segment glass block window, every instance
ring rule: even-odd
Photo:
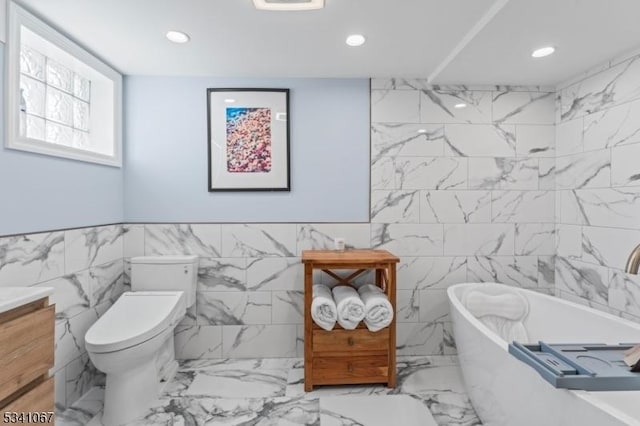
[[[15,3],[9,2],[9,30],[7,48],[7,106],[5,110],[8,133],[5,144],[8,148],[120,167],[122,162],[122,75],[70,39]]]
[[[29,138],[44,140],[51,143],[80,148],[87,148],[90,137],[90,105],[91,84],[90,80],[60,64],[29,46],[22,43],[20,53],[20,89],[21,97],[20,134]]]

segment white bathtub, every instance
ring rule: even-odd
[[[508,344],[469,313],[460,301],[464,293],[472,286],[492,286],[492,292],[504,289],[516,290],[528,299],[530,310],[524,324],[532,344],[542,340],[548,343],[604,343],[611,344],[640,342],[640,325],[629,321],[554,297],[530,291],[493,283],[468,283],[451,286],[447,291],[453,322],[454,332],[463,378],[472,403],[485,426],[585,426],[640,425],[640,391],[628,392],[592,392],[557,389],[541,378],[537,372],[508,353]]]

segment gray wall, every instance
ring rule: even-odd
[[[369,83],[368,79],[225,79],[201,78],[138,77],[125,78],[125,142],[125,220],[129,222],[338,222],[368,222]],[[277,87],[290,89],[290,120],[291,192],[271,193],[242,192],[230,193],[207,193],[207,134],[206,89],[217,87]]]
[[[123,169],[7,149],[4,146],[4,102],[0,107],[0,174],[0,235],[5,235],[110,223],[119,223],[123,221]],[[4,84],[4,44],[0,44],[0,79]],[[3,83],[0,87],[0,93],[4,97],[5,88]]]
[[[625,262],[631,251],[640,241],[640,55],[624,60],[615,60],[584,75],[578,80],[562,85],[557,93],[557,213],[557,289],[560,296],[575,301],[640,322],[640,278],[624,273]]]

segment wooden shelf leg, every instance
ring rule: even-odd
[[[313,388],[313,384],[312,379],[313,375],[312,370],[312,321],[311,312],[313,277],[313,268],[311,264],[305,264],[304,281],[304,288],[305,308],[304,325],[305,329],[304,338],[304,388],[305,392],[310,392]]]
[[[393,321],[390,325],[389,336],[389,360],[388,383],[389,388],[396,388],[396,321],[397,315],[394,313]],[[391,305],[396,309],[396,263],[388,263],[387,268],[388,273],[387,276],[388,280],[387,287],[388,292],[387,292]]]

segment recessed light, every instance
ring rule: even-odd
[[[253,0],[255,7],[260,10],[279,11],[299,11],[320,9],[324,7],[324,0]]]
[[[189,41],[190,39],[189,35],[188,35],[184,32],[171,30],[166,33],[166,38],[171,41],[175,43],[185,43]]]
[[[351,34],[353,35],[349,35],[346,39],[346,44],[350,46],[355,47],[363,45],[365,43],[366,39],[362,34]]]
[[[554,53],[555,52],[555,48],[551,46],[547,46],[534,50],[531,55],[534,58],[539,58],[548,56]]]
[[[466,103],[458,103],[454,105],[454,108],[460,109],[468,107]]]
[[[427,132],[427,130],[425,129],[418,129],[417,132],[419,134],[426,134]]]
[[[223,102],[228,103],[235,103],[235,99],[228,98],[223,100],[225,101]]]

